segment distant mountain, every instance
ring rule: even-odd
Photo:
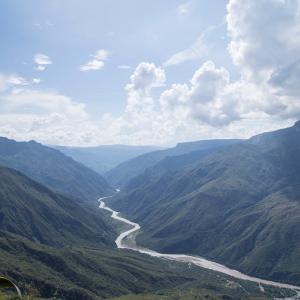
[[[244,142],[221,149],[183,168],[161,173],[152,169],[150,180],[145,174],[128,185],[128,189],[120,193],[111,201],[110,205],[141,224],[143,231],[138,237],[138,242],[149,247],[165,252],[198,254],[261,277],[268,277],[277,280],[300,284],[300,137],[300,122],[297,122],[293,127],[256,136]]]
[[[11,169],[0,167],[0,231],[2,236],[4,232],[24,237],[34,242],[54,246],[73,245],[110,246],[114,246],[113,237],[115,232],[95,209],[97,206],[97,201],[93,204],[80,204],[74,200],[66,198],[56,193],[36,182],[30,179],[19,172]]]
[[[81,163],[95,171],[99,173],[99,174],[103,174],[108,171],[115,167],[119,164],[127,160],[131,159],[135,157],[143,154],[161,149],[162,148],[151,146],[140,146],[118,145],[103,145],[96,147],[74,147],[52,146],[56,149],[71,157],[75,160]]]
[[[65,155],[59,151],[33,141],[27,142],[18,142],[5,138],[0,138],[0,166],[4,166],[18,170],[35,180],[51,188],[68,196],[83,200],[87,200],[94,201],[103,195],[110,195],[113,191],[104,178],[100,175]]]
[[[208,140],[184,143],[180,143],[175,147],[163,150],[156,151],[145,154],[124,162],[119,165],[106,173],[105,176],[110,183],[114,186],[118,188],[124,188],[128,184],[130,180],[137,176],[141,174],[148,168],[152,167],[165,158],[175,156],[177,156],[197,151],[203,151],[203,155],[210,152],[214,151],[220,148],[224,147],[240,142],[240,140],[229,140]]]

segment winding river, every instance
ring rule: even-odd
[[[105,197],[99,199],[99,208],[103,209],[111,213],[111,218],[132,226],[132,228],[120,234],[115,241],[117,248],[122,249],[128,249],[155,257],[164,258],[164,259],[192,264],[200,267],[218,272],[231,276],[238,279],[245,280],[257,283],[262,291],[263,289],[262,285],[267,285],[276,287],[280,288],[284,288],[293,290],[297,292],[297,297],[289,299],[299,299],[300,293],[300,286],[296,286],[288,284],[270,281],[250,276],[233,269],[231,269],[221,264],[205,259],[201,257],[181,254],[165,254],[161,253],[145,248],[140,247],[136,245],[129,245],[124,243],[124,239],[128,238],[141,229],[140,225],[120,216],[119,217],[119,213],[108,207],[103,200],[104,200],[113,196]]]

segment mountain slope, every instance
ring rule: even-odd
[[[129,182],[132,179],[143,173],[146,169],[152,167],[165,158],[175,156],[177,156],[197,151],[203,151],[203,153],[208,153],[220,148],[228,146],[237,143],[241,140],[208,140],[206,141],[200,141],[184,143],[179,143],[176,147],[168,149],[157,151],[151,152],[137,157],[122,163],[105,174],[105,176],[110,183],[114,186],[118,188],[122,188],[126,186]]]
[[[92,147],[70,147],[54,146],[54,148],[60,151],[69,156],[100,174],[103,174],[123,162],[143,154],[154,151],[159,150],[159,147],[147,146],[140,146],[118,145],[102,145],[104,146]]]
[[[105,299],[110,299],[117,296],[129,294],[125,299],[144,299],[143,293],[154,293],[154,299],[190,299],[185,297],[192,294],[194,299],[256,299],[260,300],[291,295],[290,291],[266,287],[263,293],[256,284],[238,280],[199,268],[190,268],[185,264],[174,262],[170,263],[159,259],[137,254],[131,251],[122,251],[114,249],[104,250],[78,247],[55,249],[10,236],[0,237],[0,264],[2,273],[17,282],[25,295],[34,288],[36,294],[44,298],[59,299],[80,299],[84,300]],[[40,299],[40,297],[35,297],[31,299]]]
[[[97,201],[93,204],[80,204],[73,200],[60,195],[54,192],[14,170],[0,167],[0,229],[2,233],[7,232],[19,235],[36,242],[49,245],[56,246],[79,244],[98,246],[103,246],[114,245],[113,239],[114,231],[99,213],[95,212],[97,205]]]
[[[113,250],[116,233],[108,224],[111,220],[97,209],[98,203],[91,204],[87,203],[80,204],[71,199],[67,199],[32,180],[15,170],[0,167],[0,257],[1,273],[13,278],[25,290],[28,284],[37,289],[42,296],[46,298],[56,295],[61,299],[94,299],[134,292],[151,290],[162,285],[166,287],[173,286],[179,282],[185,283],[195,279],[191,274],[185,277],[167,267],[163,267],[159,264],[152,266],[150,261],[134,255],[122,255],[118,250]],[[136,276],[142,278],[136,283]]]
[[[57,150],[47,147],[33,141],[27,142],[18,142],[4,138],[0,138],[0,165],[15,169],[25,174],[29,177],[53,189],[71,197],[80,199],[94,201],[103,195],[108,195],[113,192],[104,178],[98,174],[63,154]]]
[[[207,295],[225,297],[229,294],[237,298],[250,296],[257,297],[266,295],[281,296],[281,291],[274,288],[263,293],[255,283],[244,282],[200,268],[192,268],[185,264],[165,261],[129,251],[122,251],[111,248],[116,234],[105,221],[106,215],[88,203],[78,203],[57,194],[21,174],[17,171],[0,167],[0,259],[1,273],[15,281],[25,294],[29,291],[35,295],[34,299],[46,298],[67,299],[83,299],[87,300],[108,298],[131,293],[144,293],[148,292],[168,295],[170,288],[175,295],[182,289],[193,289],[194,295]],[[288,295],[288,291],[284,291],[284,295]],[[233,287],[227,284],[231,283]]]
[[[245,142],[222,149],[183,169],[176,170],[156,177],[152,174],[152,181],[141,181],[132,185],[132,189],[117,195],[111,204],[116,209],[125,213],[142,225],[143,232],[138,238],[138,242],[161,251],[178,253],[182,252],[201,255],[224,263],[261,277],[269,277],[276,280],[287,281],[298,284],[300,283],[300,157],[300,122],[291,128],[257,136]]]

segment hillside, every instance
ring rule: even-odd
[[[266,287],[263,293],[256,284],[237,280],[199,268],[189,268],[188,265],[174,262],[170,263],[165,261],[134,253],[130,251],[123,251],[111,249],[95,249],[83,247],[62,248],[58,249],[44,246],[11,236],[0,236],[0,243],[1,250],[0,255],[1,272],[14,280],[18,284],[25,295],[30,294],[36,295],[32,299],[54,299],[81,299],[85,300],[110,299],[124,295],[124,299],[144,299],[143,293],[148,293],[148,299],[189,299],[184,296],[194,295],[193,299],[270,299],[276,296],[292,295],[290,291]]]
[[[42,145],[34,141],[26,142],[18,142],[4,138],[0,138],[0,166],[4,166],[18,170],[33,179],[52,189],[71,197],[84,200],[94,201],[103,195],[110,195],[113,191],[103,177],[79,163],[68,157],[59,151]]]
[[[113,246],[114,244],[112,235],[116,233],[108,223],[105,218],[95,211],[97,207],[97,201],[93,204],[80,204],[76,201],[69,199],[54,192],[14,170],[0,167],[0,230],[2,235],[6,232],[24,237],[34,242],[55,246],[72,245]]]
[[[117,188],[124,188],[130,181],[132,179],[143,173],[146,169],[155,166],[159,162],[167,157],[178,156],[189,153],[197,151],[202,151],[202,154],[205,155],[223,147],[240,142],[240,140],[208,140],[204,141],[198,141],[194,142],[180,143],[175,147],[163,150],[151,152],[137,157],[122,163],[105,174],[105,176],[110,183]]]
[[[56,149],[71,157],[75,160],[81,163],[100,174],[107,172],[121,163],[128,160],[140,155],[150,152],[155,151],[160,149],[158,147],[150,146],[140,146],[118,145],[101,145],[103,146],[91,147],[74,147],[52,146]]]
[[[107,216],[87,203],[81,204],[57,194],[21,174],[17,171],[0,167],[0,258],[1,274],[7,276],[17,283],[23,293],[32,295],[32,299],[48,298],[63,299],[84,299],[89,300],[115,297],[128,294],[147,293],[163,293],[167,295],[175,293],[174,288],[193,289],[194,294],[203,295],[224,296],[230,294],[238,297],[250,295],[254,297],[259,297],[265,295],[281,295],[289,292],[275,289],[262,293],[256,284],[236,280],[201,268],[191,268],[185,264],[164,261],[128,251],[122,251],[115,249],[113,240],[116,234],[108,224]],[[12,299],[6,297],[0,293],[0,299]],[[233,282],[234,287],[228,286],[228,282]]]
[[[156,176],[152,173],[151,180],[140,180],[130,184],[131,188],[119,194],[112,200],[111,205],[142,225],[143,231],[138,237],[138,242],[149,247],[165,252],[198,254],[255,275],[298,284],[300,283],[300,208],[300,122],[293,127],[257,136],[239,144],[222,149],[184,168]]]

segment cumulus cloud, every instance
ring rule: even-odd
[[[0,123],[0,136],[6,136],[20,140],[29,140],[33,139],[44,143],[51,144],[76,145],[87,145],[96,143],[100,143],[99,139],[96,135],[99,131],[99,127],[94,124],[95,123],[88,118],[81,118],[85,116],[85,112],[79,112],[77,106],[73,107],[71,102],[68,107],[64,107],[62,111],[52,112],[50,111],[46,113],[46,107],[35,107],[27,106],[28,110],[23,107],[24,111],[22,113],[18,110],[10,108],[10,110],[2,111],[6,108],[2,108]],[[39,113],[39,109],[43,112],[44,113]]]
[[[51,65],[52,63],[51,59],[47,55],[39,53],[34,56],[34,61],[36,64],[36,69],[39,71],[44,71],[46,69],[47,65]]]
[[[200,66],[196,71],[189,82],[173,84],[157,97],[158,92],[154,89],[164,87],[166,79],[164,70],[150,63],[141,63],[134,71],[126,88],[127,94],[127,104],[124,113],[118,117],[114,117],[108,114],[101,119],[101,127],[105,128],[105,135],[101,138],[109,143],[150,144],[173,143],[175,141],[183,141],[210,138],[221,138],[246,137],[261,132],[261,128],[276,129],[286,126],[287,122],[283,120],[274,123],[271,117],[262,111],[264,104],[266,111],[268,101],[261,103],[265,93],[257,90],[255,85],[245,85],[243,81],[231,82],[229,73],[226,69],[216,66],[213,62],[209,61]],[[252,101],[253,95],[257,101]],[[241,97],[246,102],[240,101]]]
[[[226,128],[233,127],[237,124],[242,124],[246,119],[258,124],[274,122],[278,123],[291,122],[300,118],[300,90],[299,86],[300,66],[300,2],[296,0],[287,1],[277,0],[264,0],[260,1],[244,0],[230,0],[227,7],[227,18],[228,30],[231,40],[228,48],[234,63],[238,68],[241,78],[231,83],[229,73],[226,69],[216,67],[212,62],[206,62],[196,71],[190,83],[174,84],[160,96],[160,103],[164,110],[170,114],[187,122],[191,118],[200,124],[215,127],[220,127],[225,132]],[[164,65],[170,65],[181,61],[181,54],[168,61]],[[261,120],[269,120],[269,122],[261,122]]]
[[[63,144],[79,144],[91,142],[87,140],[91,136],[91,132],[97,132],[98,129],[86,111],[83,103],[77,102],[70,98],[53,91],[45,91],[31,88],[28,82],[22,77],[15,75],[8,75],[0,74],[0,136],[5,136],[21,140],[26,140],[35,139],[44,143]]]
[[[162,94],[160,101],[162,105],[175,113],[177,117],[182,114],[186,118],[191,117],[199,122],[213,126],[224,126],[245,119],[277,118],[275,120],[292,120],[300,117],[300,90],[299,86],[300,66],[300,4],[298,0],[285,1],[279,0],[264,0],[260,1],[244,0],[230,0],[227,7],[227,22],[229,35],[231,39],[228,48],[234,62],[241,74],[241,78],[234,82],[230,81],[229,73],[225,69],[216,67],[212,62],[207,62],[198,69],[190,83],[176,84]],[[175,65],[190,59],[196,59],[206,49],[202,39],[205,34],[193,46],[174,55],[163,64],[166,66]]]
[[[264,100],[262,100],[261,108],[265,114],[286,118],[299,118],[299,104],[300,90],[299,86],[300,64],[300,2],[296,0],[285,1],[279,0],[263,0],[259,1],[243,0],[231,0],[227,7],[227,17],[228,29],[231,39],[229,46],[229,50],[234,62],[239,68],[242,78],[246,85],[254,84],[257,90],[264,94]],[[257,101],[253,96],[253,102]]]
[[[229,49],[235,64],[239,66],[244,76],[248,76],[252,79],[255,77],[264,78],[269,77],[280,68],[286,67],[299,60],[300,38],[300,20],[299,16],[300,4],[298,0],[285,1],[279,0],[267,0],[255,1],[247,0],[243,1],[239,0],[231,0],[227,7],[228,12],[227,17],[228,28],[231,38]]]
[[[21,139],[36,139],[49,143],[76,145],[92,145],[108,143],[151,144],[172,143],[179,141],[212,138],[248,137],[265,130],[273,130],[290,125],[300,117],[300,89],[299,85],[300,69],[300,0],[229,0],[227,8],[227,23],[230,42],[228,49],[240,75],[238,79],[232,79],[228,70],[209,60],[199,66],[189,80],[185,82],[174,83],[166,87],[166,74],[163,68],[152,63],[144,62],[140,63],[133,72],[125,89],[127,96],[126,108],[122,114],[117,117],[107,114],[95,119],[88,115],[83,104],[63,95],[53,92],[28,89],[26,80],[16,75],[0,76],[0,134]],[[208,55],[205,43],[205,32],[192,46],[171,56],[163,65],[167,67],[192,59],[203,58],[203,54]],[[108,50],[100,49],[87,64],[81,67],[83,71],[102,69],[109,56]]]
[[[99,70],[103,68],[105,64],[105,62],[108,58],[110,53],[109,52],[109,51],[105,49],[101,49],[97,51],[96,54],[90,56],[93,58],[93,59],[89,61],[85,64],[80,67],[80,70],[83,71]]]
[[[151,96],[151,92],[153,88],[160,87],[164,85],[166,79],[164,69],[157,67],[152,63],[148,63],[144,62],[139,64],[130,78],[130,83],[126,85],[125,89],[128,95],[127,102],[127,111],[131,110],[144,109],[148,106],[154,104]]]
[[[226,103],[225,96],[228,91],[228,89],[230,78],[228,71],[223,68],[217,68],[212,61],[208,61],[201,66],[194,74],[189,84],[175,84],[171,86],[171,88],[163,92],[160,98],[160,102],[164,110],[174,113],[177,118],[192,118],[198,122],[205,123],[215,126],[224,125],[229,123],[238,118],[234,109],[228,109],[228,103]]]

